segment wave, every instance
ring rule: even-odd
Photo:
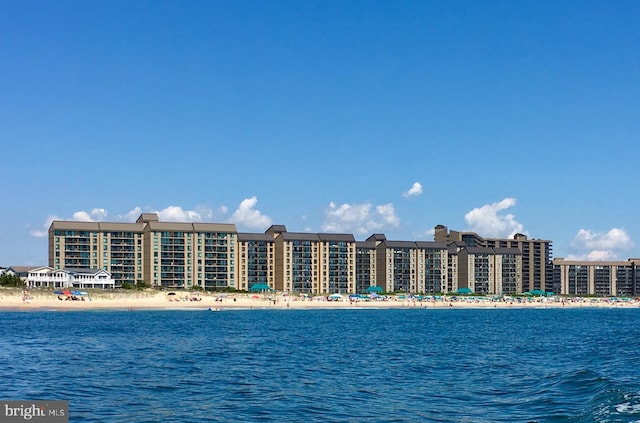
[[[603,422],[610,423],[640,423],[640,392],[635,390],[617,386],[616,382],[591,370],[580,370],[566,373],[552,381],[541,382],[541,386],[545,387],[545,394],[546,400],[544,405],[548,410],[545,416],[537,420],[531,420],[530,423],[564,422],[571,423]]]

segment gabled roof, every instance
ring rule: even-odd
[[[380,244],[386,246],[386,248],[408,248],[413,249],[417,248],[416,246],[416,242],[412,241],[391,241],[387,240]]]
[[[102,222],[98,224],[100,231],[107,232],[133,232],[142,233],[144,228],[144,223],[135,223],[113,222]]]
[[[195,232],[212,232],[233,233],[237,233],[237,230],[235,224],[223,223],[193,223],[193,228]]]
[[[427,241],[416,241],[415,243],[418,249],[432,249],[445,250],[447,249],[447,245],[446,243]]]
[[[203,223],[169,222],[159,222],[149,222],[147,225],[149,230],[158,232],[161,231],[195,232],[204,233],[216,232],[229,233],[237,233],[236,227],[234,224],[222,223]]]
[[[191,232],[193,229],[193,223],[175,222],[160,222],[156,221],[154,222],[148,222],[147,227],[152,231],[170,231]]]
[[[118,222],[90,222],[68,221],[53,221],[49,230],[71,230],[97,232],[137,232],[142,233],[147,225],[151,231],[171,231],[194,232],[213,232],[236,233],[237,231],[235,224],[225,223],[208,223],[186,222],[162,222],[158,221],[158,216],[154,213],[143,213],[138,219],[136,223]]]
[[[110,232],[114,231],[123,232],[137,232],[142,233],[145,224],[139,223],[111,222],[90,222],[68,221],[53,221],[50,227],[50,230],[70,230],[96,232]]]
[[[6,269],[6,272],[13,272],[17,274],[25,274],[34,269],[37,269],[46,266],[11,266]]]
[[[50,226],[50,230],[71,230],[92,231],[99,232],[99,222],[92,222],[70,221],[64,221],[54,220]]]
[[[462,250],[466,250],[467,253],[472,254],[484,254],[493,255],[494,253],[493,249],[488,247],[466,247]]]
[[[146,222],[159,221],[157,213],[142,213],[138,218],[136,222],[139,223],[144,223]]]
[[[271,225],[265,232],[265,233],[274,234],[280,233],[287,232],[286,226],[284,225]]]
[[[320,241],[327,241],[350,242],[355,242],[355,237],[351,234],[343,234],[323,233],[319,233],[318,236]]]
[[[239,242],[254,241],[258,241],[275,242],[274,238],[271,234],[253,233],[237,233],[237,239]]]
[[[333,241],[342,242],[350,242],[355,243],[355,237],[351,234],[322,233],[311,233],[289,232],[283,232],[278,235],[278,238],[280,238],[284,241],[300,241],[327,242]]]
[[[356,249],[374,249],[376,248],[376,244],[374,240],[368,240],[366,241],[356,241]]]
[[[111,273],[103,269],[87,268],[64,268],[63,271],[68,272],[72,274],[83,274],[94,275],[102,273],[106,274],[111,275]]]
[[[383,234],[371,234],[367,239],[367,241],[371,240],[381,242],[386,240],[386,236]]]
[[[319,241],[318,234],[310,233],[287,232],[279,234],[278,238],[282,238],[282,240],[287,241],[294,241],[298,240],[309,241]]]
[[[496,254],[509,255],[520,255],[522,254],[520,250],[520,249],[513,247],[508,248],[504,247],[494,247],[493,249]]]
[[[37,267],[34,267],[28,270],[29,273],[42,272],[44,271],[49,272],[55,269],[51,268],[53,267],[45,266],[41,266]]]

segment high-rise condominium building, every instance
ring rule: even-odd
[[[54,269],[102,269],[110,272],[117,286],[143,281],[154,287],[173,289],[203,288],[209,290],[229,289],[251,290],[253,285],[297,293],[317,294],[366,292],[371,288],[392,292],[421,293],[455,293],[462,289],[479,294],[517,294],[536,291],[575,295],[640,295],[640,258],[626,261],[583,261],[551,259],[551,241],[534,239],[518,233],[511,239],[483,238],[475,233],[451,231],[441,224],[435,227],[435,242],[419,241],[390,241],[382,234],[373,234],[365,241],[357,242],[352,234],[310,233],[288,232],[284,225],[273,225],[263,233],[238,233],[234,224],[161,222],[155,213],[142,213],[135,223],[54,221],[49,228],[49,266]]]
[[[366,239],[369,244],[375,244],[376,270],[376,285],[382,287],[385,292],[428,293],[448,292],[447,277],[448,249],[446,245],[442,243],[419,241],[395,241],[387,240],[383,234],[375,234]]]
[[[275,289],[280,291],[295,292],[310,294],[315,293],[350,293],[355,292],[356,282],[355,270],[356,256],[356,245],[355,238],[350,234],[305,233],[287,232],[283,225],[274,225],[266,231],[275,237]]]
[[[469,247],[495,248],[497,252],[503,248],[520,250],[521,260],[520,282],[514,281],[506,282],[510,285],[521,283],[521,292],[531,292],[535,290],[550,292],[554,292],[553,279],[552,246],[552,242],[548,240],[528,239],[526,235],[516,234],[512,239],[484,238],[473,232],[467,232],[449,231],[446,226],[438,225],[435,229],[434,238],[436,242],[442,242],[448,245],[455,243]]]
[[[209,289],[236,286],[235,259],[236,238],[237,234],[235,226],[231,224],[159,222],[156,213],[143,213],[135,223],[53,221],[49,230],[49,265],[55,269],[69,268],[102,269],[109,271],[118,285],[143,281],[155,287],[172,288],[188,288],[198,286]]]
[[[262,290],[267,287],[272,288],[275,286],[275,275],[274,271],[275,253],[275,241],[274,236],[270,233],[238,233],[237,239],[238,241],[238,264],[237,268],[238,280],[237,289],[248,291],[257,286]]]
[[[630,259],[626,261],[590,261],[568,260],[557,258],[553,260],[556,278],[560,287],[559,293],[578,296],[585,295],[609,296],[614,295],[635,297],[640,295],[640,259]]]

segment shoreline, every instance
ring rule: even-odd
[[[481,297],[459,297],[455,300],[445,297],[438,299],[417,300],[394,297],[390,297],[385,300],[351,301],[347,298],[336,301],[330,301],[325,297],[304,298],[275,294],[222,294],[181,292],[171,295],[161,292],[96,292],[81,296],[73,296],[57,295],[49,291],[36,291],[28,292],[0,290],[0,311],[9,312],[42,311],[87,311],[184,310],[204,311],[247,310],[328,309],[462,309],[536,309],[559,308],[640,308],[640,300],[616,300],[600,298],[522,298],[494,301]]]

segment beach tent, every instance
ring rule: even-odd
[[[257,292],[270,291],[271,289],[268,284],[264,283],[257,283],[250,286],[250,292]]]
[[[374,292],[378,293],[383,292],[383,288],[379,286],[369,286],[366,290],[367,293],[371,293]]]

